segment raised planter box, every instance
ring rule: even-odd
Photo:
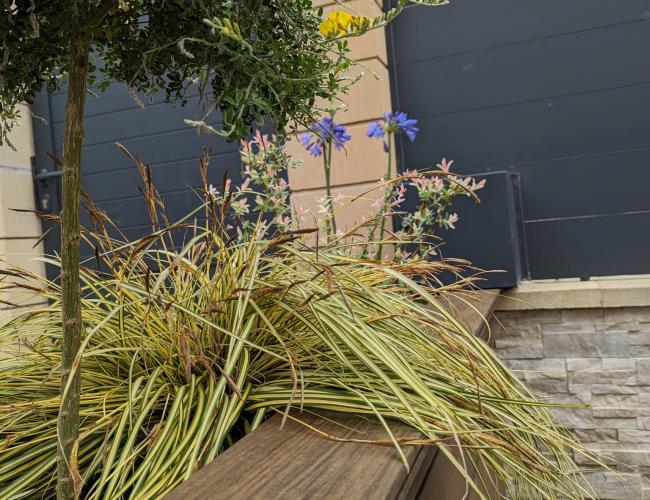
[[[365,418],[334,413],[314,415],[305,410],[300,416],[301,424],[289,418],[281,430],[281,415],[274,416],[193,475],[168,495],[165,500],[256,499],[404,499],[477,500],[479,496],[470,491],[468,495],[465,480],[444,455],[434,447],[420,446],[405,446],[404,451],[410,467],[409,474],[391,443],[384,446],[362,442],[369,440],[387,440],[386,432],[372,416]],[[466,325],[479,336],[489,342],[488,331],[482,316],[488,316],[494,308],[498,297],[497,291],[482,292],[481,302],[475,305],[480,314],[466,305],[457,308]],[[405,425],[394,422],[392,428],[397,438],[418,438],[420,434]]]

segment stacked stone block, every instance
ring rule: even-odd
[[[582,408],[565,408],[554,410],[560,422],[573,429],[587,447],[601,454],[605,460],[620,476],[620,481],[614,473],[593,470],[583,457],[576,457],[577,461],[587,469],[586,476],[601,500],[650,499],[650,307],[620,308],[531,310],[498,312],[492,328],[498,354],[543,399],[561,403],[589,405]]]

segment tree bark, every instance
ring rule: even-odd
[[[57,498],[66,500],[79,497],[80,477],[77,469],[76,444],[79,432],[80,368],[74,364],[80,347],[82,330],[80,285],[79,280],[80,250],[80,190],[81,158],[84,132],[83,123],[89,66],[89,40],[83,29],[83,16],[87,11],[87,0],[74,0],[73,13],[71,19],[73,34],[70,47],[69,84],[66,108],[63,151],[61,234],[62,326],[63,331],[62,352],[61,404],[57,423],[58,445],[57,470]]]

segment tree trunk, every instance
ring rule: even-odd
[[[74,0],[73,14],[71,19],[73,34],[70,49],[69,84],[66,108],[63,151],[61,243],[62,319],[63,334],[62,355],[61,404],[57,423],[58,441],[57,480],[57,498],[62,499],[72,499],[79,495],[80,479],[76,464],[77,443],[79,427],[80,366],[74,366],[81,342],[81,302],[79,276],[80,254],[80,189],[81,157],[84,132],[83,120],[89,64],[89,40],[83,32],[83,15],[87,13],[87,0]]]

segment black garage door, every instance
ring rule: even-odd
[[[650,273],[650,19],[650,0],[546,0],[452,0],[450,5],[436,8],[410,7],[393,25],[390,36],[394,107],[419,118],[421,133],[415,144],[401,144],[401,166],[412,168],[431,165],[431,159],[454,158],[459,171],[464,173],[511,172],[519,179],[522,199],[523,244],[517,247],[524,274],[536,279]],[[453,248],[487,267],[500,267],[480,257],[508,250],[493,238],[504,219],[473,226]],[[501,212],[493,192],[480,209]]]
[[[83,186],[101,209],[105,211],[130,239],[142,235],[149,230],[146,206],[137,188],[142,184],[136,165],[113,144],[118,141],[147,163],[151,163],[153,180],[164,200],[171,221],[176,220],[198,206],[197,196],[192,189],[200,186],[199,159],[206,147],[211,149],[211,181],[217,186],[221,185],[225,169],[236,182],[241,178],[238,145],[212,135],[199,134],[183,122],[185,118],[193,118],[197,115],[196,96],[190,98],[187,107],[174,107],[158,99],[139,109],[123,85],[115,84],[97,97],[88,96],[85,120],[86,131],[83,153]],[[57,157],[61,157],[66,92],[62,91],[51,94],[42,93],[33,107],[34,114],[46,119],[47,125],[38,119],[33,120],[36,146],[35,166],[37,191],[40,207],[54,213],[59,213],[60,183],[54,163],[46,153],[53,152]],[[60,251],[57,231],[51,231],[45,240],[46,252]],[[83,213],[82,223],[88,222]]]

